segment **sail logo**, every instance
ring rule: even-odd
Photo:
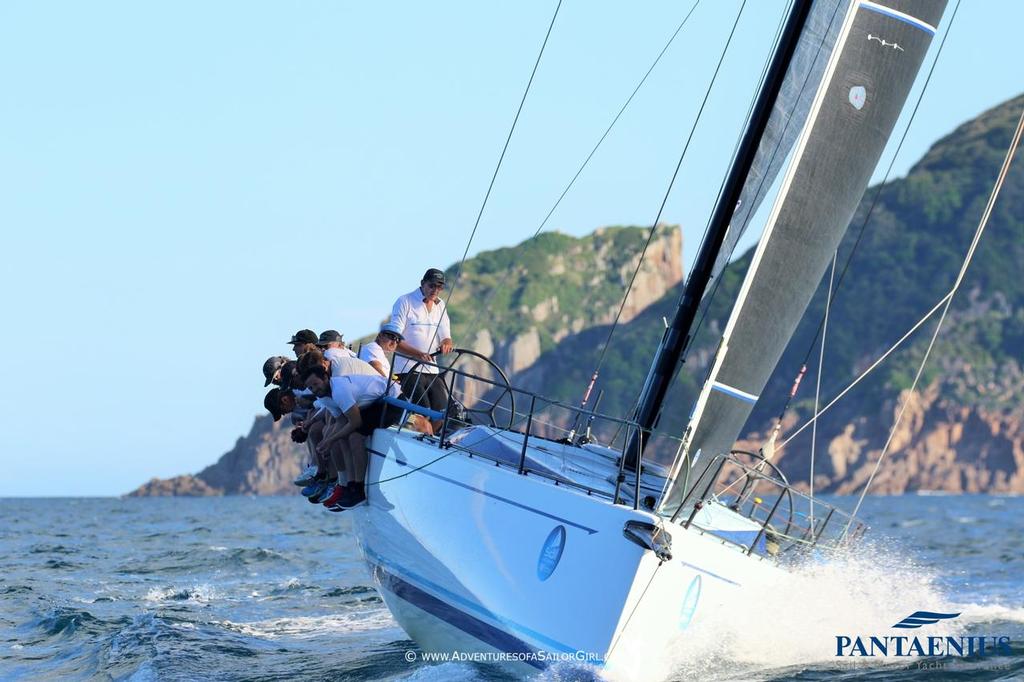
[[[948,636],[835,635],[835,656],[848,658],[865,657],[888,657],[969,658],[991,656],[1012,656],[1011,640],[1008,635],[978,635]],[[945,613],[926,611],[916,611],[890,627],[896,629],[920,629],[921,627],[949,621],[958,617],[961,613]]]
[[[537,576],[542,581],[546,581],[552,574],[558,565],[564,549],[566,536],[566,532],[564,526],[560,525],[554,528],[550,533],[542,546],[537,565]]]
[[[855,109],[860,110],[862,109],[866,101],[866,89],[862,86],[853,86],[849,92],[849,100],[851,104]]]
[[[878,36],[875,36],[869,33],[867,37],[868,41],[876,41],[884,47],[891,47],[897,51],[905,52],[905,50],[895,42],[889,42]]]

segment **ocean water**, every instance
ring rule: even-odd
[[[510,680],[502,671],[466,663],[407,663],[406,654],[417,649],[394,622],[374,589],[357,552],[347,514],[332,514],[296,498],[127,499],[0,499],[0,679],[261,680]],[[665,679],[1024,680],[1024,498],[977,496],[905,496],[868,498],[862,516],[872,525],[868,541],[852,555],[805,571],[789,590],[785,586],[754,598],[715,622],[695,623],[659,663]],[[855,667],[821,654],[839,633],[883,629],[915,610],[961,612],[942,632],[1011,637],[1011,655],[967,661],[937,660],[926,663],[875,659]],[[539,676],[549,680],[595,679],[592,670],[556,668]]]

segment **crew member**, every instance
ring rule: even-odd
[[[419,405],[441,412],[446,410],[448,399],[443,377],[433,362],[432,352],[449,353],[453,347],[450,330],[450,323],[445,302],[439,297],[446,284],[444,272],[434,267],[426,271],[417,289],[398,298],[394,304],[389,322],[403,338],[397,345],[394,369],[401,381],[403,393]],[[438,420],[431,423],[434,431],[440,430],[442,422]],[[411,356],[411,360],[400,355]]]

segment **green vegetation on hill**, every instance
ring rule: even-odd
[[[578,238],[555,232],[538,235],[515,246],[484,252],[466,261],[460,278],[453,290],[450,310],[455,337],[469,346],[482,329],[489,333],[497,354],[501,357],[503,347],[522,335],[536,330],[540,351],[551,350],[566,336],[609,319],[618,305],[650,230],[638,227],[605,227],[587,236]],[[659,226],[657,237],[667,244],[681,244],[678,226]],[[677,254],[674,276],[672,267],[662,268],[660,275],[667,280],[681,278],[681,254]],[[448,280],[454,282],[458,265],[447,268]],[[498,357],[503,365],[508,358]]]
[[[822,395],[834,395],[919,320],[952,286],[971,241],[1008,146],[1024,97],[1018,97],[977,117],[935,144],[907,176],[884,185],[846,276],[833,301],[826,350],[826,370],[822,376]],[[1021,323],[1024,312],[1024,284],[1019,275],[1024,258],[1024,166],[1012,167],[989,224],[955,300],[919,387],[927,386],[940,377],[946,383],[945,396],[964,405],[975,405],[978,394],[966,388],[975,381],[963,373],[1015,371],[1024,348]],[[861,391],[857,402],[881,400],[910,385],[938,317],[918,330],[909,347],[898,352]],[[771,383],[776,392],[786,389],[810,346],[824,311],[827,284],[822,285]],[[839,254],[840,265],[847,260],[868,209],[879,188],[869,188]],[[1019,398],[1000,407],[1014,409],[1020,406]]]

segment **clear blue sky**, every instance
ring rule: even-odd
[[[0,345],[8,385],[0,405],[0,496],[122,494],[151,477],[198,471],[230,447],[262,408],[261,363],[268,355],[289,352],[285,342],[296,328],[338,328],[350,339],[373,330],[397,295],[414,287],[425,267],[451,265],[461,255],[555,3],[182,2],[158,5],[132,2],[48,3],[11,1],[0,4],[0,211],[4,259],[0,277],[5,323]],[[619,3],[565,0],[471,254],[528,238],[692,2]],[[548,227],[579,235],[608,224],[650,224],[740,2],[704,0]],[[897,168],[901,172],[954,125],[1024,90],[1019,51],[1024,2],[965,0]],[[780,15],[780,1],[751,0],[663,219],[683,224],[691,257]]]

